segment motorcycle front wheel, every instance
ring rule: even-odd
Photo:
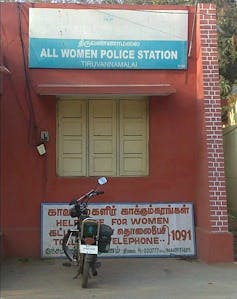
[[[62,248],[64,252],[69,261],[79,263],[78,257],[79,259],[78,250],[78,236],[77,232],[68,231],[63,238],[62,244]]]

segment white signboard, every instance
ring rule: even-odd
[[[188,16],[188,10],[146,10],[88,9],[77,9],[29,8],[29,67],[34,68],[107,69],[187,69],[187,64]]]
[[[90,216],[100,220],[100,222],[111,226],[114,230],[114,232],[109,253],[101,254],[101,256],[112,257],[164,257],[187,256],[194,256],[196,252],[194,227],[193,212],[193,207],[192,203],[170,203],[118,204],[112,203],[110,204],[92,204],[89,206]],[[43,203],[41,207],[41,257],[63,257],[62,245],[62,239],[68,229],[74,226],[76,219],[69,216],[69,207],[67,204],[47,203]]]

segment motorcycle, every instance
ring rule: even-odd
[[[113,229],[109,226],[101,223],[96,219],[89,216],[89,211],[87,207],[90,199],[95,196],[103,194],[103,191],[98,190],[99,185],[107,184],[107,180],[104,176],[98,179],[98,183],[96,187],[77,199],[74,199],[68,204],[73,206],[69,209],[71,218],[76,218],[75,227],[69,229],[63,238],[62,244],[62,248],[66,256],[70,262],[75,262],[78,267],[78,272],[75,278],[81,275],[82,278],[81,283],[82,288],[87,288],[88,284],[88,280],[90,273],[95,277],[97,274],[97,268],[101,267],[97,260],[97,255],[100,253],[105,253],[109,251]]]

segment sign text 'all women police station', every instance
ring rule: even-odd
[[[146,60],[178,60],[178,50],[125,50],[127,49],[114,50],[108,49],[110,50],[103,49],[99,50],[95,49],[73,49],[75,48],[67,49],[61,49],[58,51],[54,47],[53,49],[47,48],[42,48],[40,56],[42,58],[64,58],[87,59],[98,59],[119,60],[128,59],[133,60],[137,59],[141,60],[145,59]]]

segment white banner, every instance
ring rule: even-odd
[[[109,225],[113,228],[114,232],[109,253],[101,254],[101,256],[112,257],[164,257],[187,256],[194,256],[196,252],[193,212],[193,207],[192,203],[134,203],[125,204],[112,203],[108,204],[90,204],[89,208],[90,216],[100,220],[100,222]],[[63,257],[62,245],[62,239],[69,228],[73,227],[77,219],[69,217],[69,207],[67,204],[55,203],[43,203],[41,207],[41,257]]]

